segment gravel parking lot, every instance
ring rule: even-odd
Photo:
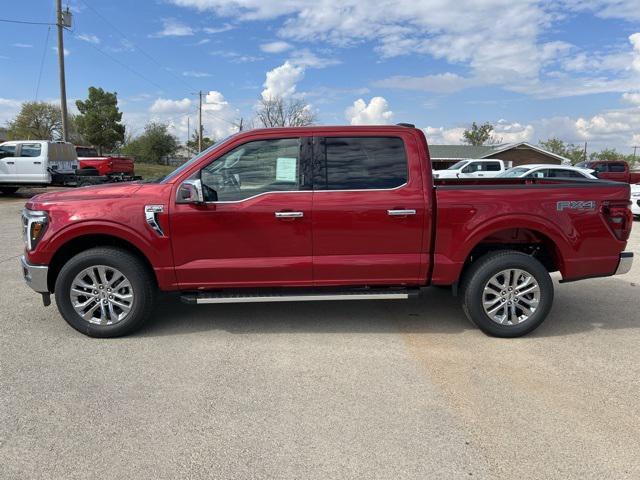
[[[402,302],[360,302],[186,306],[171,298],[163,300],[154,321],[138,334],[121,339],[101,340],[88,338],[69,328],[53,306],[44,309],[39,297],[23,284],[17,260],[22,250],[18,217],[26,196],[0,198],[0,475],[2,479],[131,478],[139,479],[212,478],[230,479],[293,478],[309,479],[542,478],[640,478],[640,258],[628,275],[557,286],[554,308],[544,325],[528,337],[510,340],[489,338],[467,323],[457,300],[445,291],[430,288],[418,299]],[[640,225],[637,221],[628,249],[640,256]]]

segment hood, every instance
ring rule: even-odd
[[[133,182],[135,183],[116,183],[83,187],[55,191],[37,195],[30,199],[27,205],[36,204],[44,205],[50,203],[76,201],[94,200],[129,197],[142,187],[141,183]]]

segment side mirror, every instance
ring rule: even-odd
[[[183,204],[199,204],[204,202],[202,184],[200,179],[193,180],[186,180],[178,187],[177,194],[176,203]]]

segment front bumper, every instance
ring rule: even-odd
[[[28,286],[38,293],[49,293],[47,282],[48,274],[48,266],[34,265],[29,264],[24,255],[20,259],[24,279]]]
[[[621,252],[620,255],[619,263],[614,275],[620,275],[628,273],[631,269],[633,261],[634,254],[631,252]]]

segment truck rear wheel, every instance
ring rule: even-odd
[[[462,286],[463,309],[468,318],[484,332],[492,336],[508,338],[523,336],[540,326],[547,316],[552,306],[554,293],[553,283],[545,267],[536,259],[526,254],[516,251],[500,251],[486,255],[475,262],[465,274]]]
[[[111,247],[98,247],[79,253],[66,263],[58,275],[55,286],[55,296],[58,309],[66,321],[75,329],[86,335],[94,337],[115,337],[128,334],[140,328],[152,313],[156,292],[154,279],[145,264],[136,256],[125,250]]]

